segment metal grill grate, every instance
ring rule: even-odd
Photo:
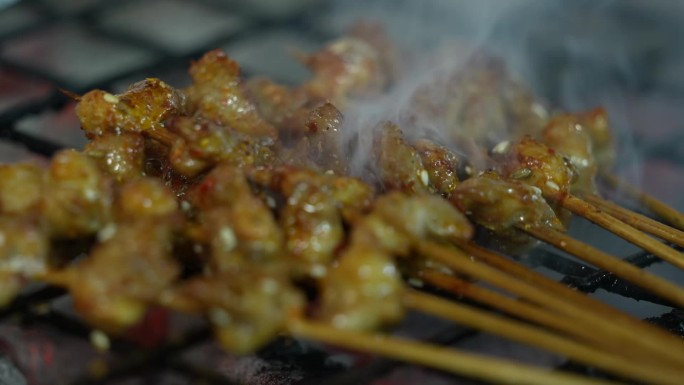
[[[185,73],[188,62],[209,49],[223,47],[243,65],[246,74],[264,74],[286,83],[294,83],[305,73],[289,60],[283,47],[314,48],[335,32],[324,28],[315,15],[325,6],[321,1],[301,0],[292,2],[203,0],[198,2],[171,0],[109,2],[98,0],[36,0],[21,2],[0,11],[0,161],[4,162],[49,156],[65,146],[80,147],[83,143],[73,111],[73,104],[58,89],[79,93],[94,88],[117,90],[143,77],[155,76],[180,86],[188,82]],[[238,358],[222,353],[211,341],[210,332],[197,320],[171,319],[172,326],[181,325],[181,332],[155,348],[144,349],[124,339],[113,341],[109,352],[98,354],[90,345],[91,330],[68,311],[68,299],[63,290],[40,286],[29,290],[0,312],[0,359],[14,361],[25,374],[29,382],[37,384],[129,384],[150,383],[173,384],[198,383],[208,384],[259,383],[378,383],[390,373],[401,369],[401,364],[379,359],[349,368],[350,361],[358,364],[361,358],[284,338],[273,343],[252,357]],[[562,274],[561,281],[591,294],[600,289],[626,297],[666,305],[663,301],[617,278],[547,250],[537,250],[530,254],[528,263]],[[645,139],[644,157],[664,160],[675,165],[684,165],[684,154],[679,145],[684,139],[681,132],[677,138]],[[438,323],[440,333],[419,333],[425,338],[441,344],[458,344],[478,334],[474,331]],[[682,313],[674,309],[650,320],[682,335]],[[660,261],[648,253],[639,253],[627,258],[643,269]],[[423,319],[409,320],[401,331],[413,334],[426,323]],[[441,375],[435,383],[468,382]]]

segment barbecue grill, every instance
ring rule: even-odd
[[[288,47],[309,51],[339,32],[346,21],[382,10],[373,8],[366,14],[351,6],[341,9],[319,0],[300,0],[288,2],[267,1],[171,0],[105,2],[98,0],[43,1],[0,2],[0,162],[45,159],[63,147],[81,147],[85,142],[73,111],[74,103],[61,90],[78,93],[95,88],[119,91],[135,80],[154,76],[180,87],[190,81],[185,73],[189,61],[209,50],[221,46],[242,65],[247,75],[266,75],[284,83],[295,83],[307,73],[288,57]],[[250,357],[232,356],[218,348],[205,324],[192,317],[151,313],[142,332],[129,338],[103,340],[71,312],[69,298],[63,290],[38,284],[27,289],[7,308],[0,310],[0,384],[184,384],[195,383],[218,384],[252,383],[257,384],[329,383],[336,384],[405,384],[409,383],[466,384],[475,382],[434,371],[286,338],[277,340]],[[684,202],[676,193],[659,190],[666,186],[675,191],[684,179],[683,131],[671,123],[678,115],[668,109],[673,100],[681,100],[682,90],[668,72],[671,58],[658,53],[657,37],[648,37],[636,48],[637,55],[657,55],[658,63],[639,62],[642,71],[655,70],[658,76],[639,76],[625,81],[625,73],[598,66],[593,68],[613,85],[623,85],[636,101],[627,101],[642,108],[628,116],[672,128],[637,130],[619,137],[622,143],[639,142],[635,155],[648,171],[672,180],[658,183],[655,192],[682,210]],[[640,288],[543,246],[527,253],[524,262],[570,286],[602,298],[684,337],[684,312]],[[440,344],[453,345],[601,377],[601,373],[531,348],[425,316],[411,315],[396,331]],[[609,249],[638,266],[681,281],[682,275],[647,252],[639,252],[604,232],[596,237],[594,226],[578,220],[573,229],[575,236]],[[553,74],[563,71],[564,53],[547,47],[530,57],[545,70],[537,77],[536,89],[553,102],[578,105],[558,91],[563,80]],[[617,26],[632,16],[647,26],[664,14],[659,4],[638,9],[631,2],[606,16]],[[589,82],[582,72],[573,81]],[[634,165],[625,159],[625,170],[632,170]],[[629,202],[616,191],[616,200]],[[579,57],[591,64],[591,56]],[[648,176],[643,186],[650,191]],[[582,4],[573,8],[579,14]],[[630,208],[641,211],[633,202]]]

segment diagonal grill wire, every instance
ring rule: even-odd
[[[155,349],[143,351],[130,355],[118,363],[105,379],[94,379],[83,375],[75,384],[88,384],[128,377],[148,368],[169,369],[189,379],[202,378],[205,383],[230,384],[222,375],[211,370],[194,366],[176,357],[183,352],[211,338],[209,330],[205,328],[189,332],[180,342],[171,343]],[[548,251],[538,250],[532,254],[532,260],[566,276],[560,281],[589,293],[602,289],[627,297],[662,303],[656,298],[640,289],[625,284],[611,274],[597,270]],[[17,313],[30,322],[45,323],[73,336],[88,339],[90,328],[78,320],[57,312],[39,313],[34,311],[37,305],[51,301],[65,294],[64,290],[51,287],[46,287],[27,294],[20,295],[5,309],[0,310],[0,321]],[[14,127],[17,121],[27,115],[61,107],[67,98],[56,92],[47,97],[0,114],[0,138],[25,147],[30,151],[45,156],[49,156],[63,147],[58,143],[16,131]],[[159,55],[158,60],[151,64],[95,82],[84,87],[78,87],[65,83],[61,85],[71,91],[81,92],[94,88],[107,88],[114,82],[138,74],[142,76],[152,71],[182,65],[212,47],[208,45],[188,54],[174,55],[148,42],[129,36],[119,36],[98,28],[97,32],[111,39],[146,47]],[[285,27],[311,33],[306,17],[297,17],[283,21],[263,20],[257,21],[243,31],[220,40],[222,44],[242,38],[253,32],[274,27]],[[347,384],[349,379],[368,382],[402,364],[388,360],[380,360],[362,371],[346,372],[329,380]],[[647,155],[682,163],[682,156],[678,150],[678,141],[669,140],[649,146]],[[430,342],[445,344],[457,342],[478,333],[469,329],[457,329],[442,332],[433,337]],[[677,332],[681,333],[681,323],[684,317],[678,310],[648,320],[671,329],[678,328]],[[106,1],[97,6],[70,17],[92,28],[92,16],[105,7]],[[660,260],[649,253],[641,252],[625,259],[643,268]],[[15,63],[3,63],[29,76],[46,78],[46,75],[35,69]],[[113,351],[129,351],[134,348],[126,341],[112,340]],[[308,367],[305,361],[299,362],[296,356],[287,359],[297,361],[304,370]],[[317,383],[322,377],[311,375],[308,383]],[[39,28],[45,23],[37,23],[22,33]],[[269,358],[278,359],[277,354],[270,354]],[[278,350],[278,341],[273,348]]]

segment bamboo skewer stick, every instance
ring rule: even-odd
[[[605,317],[587,311],[584,307],[573,302],[565,301],[563,297],[548,291],[540,290],[539,287],[509,275],[485,264],[471,260],[468,255],[459,250],[425,241],[421,241],[415,246],[419,254],[443,263],[454,271],[472,278],[482,280],[508,291],[524,299],[552,310],[574,320],[591,330],[617,340],[624,340],[627,348],[630,343],[633,349],[648,350],[662,359],[678,366],[684,366],[684,358],[680,353],[679,344],[672,342],[666,343],[664,339],[653,340],[645,338],[633,329],[607,323]]]
[[[587,202],[606,212],[610,215],[636,228],[662,239],[684,247],[684,232],[668,226],[643,215],[633,212],[614,203],[592,194],[588,194],[584,198]]]
[[[499,384],[558,385],[592,385],[615,384],[607,381],[592,379],[572,374],[551,371],[500,359],[487,357],[401,338],[337,329],[329,325],[303,320],[292,320],[287,327],[291,335],[320,342],[327,343],[344,348],[382,355],[386,357],[442,370],[452,373]]]
[[[550,244],[598,267],[612,273],[617,276],[625,279],[671,302],[677,306],[684,308],[684,289],[653,274],[647,272],[623,260],[603,252],[589,245],[579,241],[565,234],[549,228],[538,226],[528,226],[520,228],[534,237]]]
[[[598,333],[573,319],[561,316],[557,314],[523,301],[519,301],[485,288],[465,281],[456,277],[432,271],[421,271],[418,276],[429,284],[452,293],[457,294],[499,310],[503,311],[510,315],[526,320],[567,335],[572,336],[603,350],[623,353],[635,351],[628,342],[621,340],[609,340],[605,335]],[[648,357],[651,354],[647,352],[644,356]]]
[[[638,190],[627,183],[620,180],[616,176],[605,173],[601,176],[613,187],[626,192],[664,220],[680,230],[684,231],[684,215],[677,210],[652,196]]]
[[[471,242],[462,242],[457,245],[472,256],[489,265],[506,272],[520,279],[561,297],[566,301],[570,301],[591,312],[609,319],[613,322],[637,329],[639,334],[645,336],[650,341],[660,340],[665,344],[678,343],[677,349],[684,351],[684,341],[674,337],[669,333],[657,327],[633,317],[593,298],[559,283],[505,257],[482,247]]]
[[[681,269],[684,269],[684,254],[680,253],[655,239],[648,236],[636,229],[601,211],[592,205],[576,197],[571,195],[559,200],[562,206],[576,214],[581,216],[634,244],[656,255]]]
[[[669,342],[676,341],[681,342],[679,349],[684,349],[684,341],[673,339],[671,334],[657,327],[633,317],[589,296],[561,284],[503,256],[487,249],[472,242],[461,242],[457,246],[484,263],[509,273],[540,288],[563,297],[593,312],[610,318],[612,322],[623,323],[631,327],[640,328],[639,333],[648,333],[650,339],[657,338],[663,338]]]
[[[683,377],[684,372],[662,367],[655,368],[626,358],[620,355],[611,354],[567,339],[543,330],[503,317],[463,305],[411,290],[404,294],[403,300],[405,305],[412,309],[453,321],[466,326],[514,340],[529,345],[538,347],[553,353],[562,355],[574,361],[578,362],[604,370],[625,379],[645,381],[649,383],[660,384],[680,385]]]

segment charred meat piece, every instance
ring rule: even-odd
[[[332,101],[335,105],[344,106],[349,97],[354,96],[374,95],[380,92],[387,84],[385,73],[378,52],[368,43],[360,39],[350,37],[337,40],[329,44],[321,50],[311,55],[302,55],[302,61],[313,73],[313,78],[304,84],[303,88],[313,101]]]
[[[289,283],[288,276],[279,269],[268,269],[252,265],[235,270],[225,271],[217,275],[197,277],[183,283],[177,288],[169,291],[164,297],[167,304],[171,307],[186,311],[200,312],[206,315],[214,330],[219,342],[225,349],[238,354],[250,353],[272,340],[276,335],[284,330],[288,320],[303,313],[304,297]]]
[[[569,193],[570,186],[574,181],[576,174],[569,163],[553,149],[542,143],[529,137],[513,142],[502,142],[493,149],[493,157],[497,162],[496,168],[503,177],[514,179],[538,188],[542,193],[544,197],[554,200],[562,197]]]
[[[592,141],[593,153],[599,167],[605,170],[609,170],[614,164],[616,156],[616,150],[613,135],[608,118],[606,110],[600,107],[580,114],[581,124],[585,127]]]
[[[199,229],[202,233],[203,241],[209,245],[211,252],[210,264],[217,272],[248,263],[262,263],[274,261],[280,258],[283,251],[283,234],[269,208],[263,201],[253,194],[244,174],[239,168],[224,164],[216,167],[196,186],[188,194],[188,199],[198,210]]]
[[[342,143],[342,124],[343,118],[342,114],[335,106],[330,103],[325,103],[312,109],[305,123],[307,129],[307,133],[309,146],[309,155],[314,162],[325,171],[332,171],[336,174],[341,175],[347,174],[348,169],[347,162],[347,158],[343,152]]]
[[[22,214],[33,211],[39,211],[43,196],[45,193],[46,174],[45,170],[35,165],[29,164],[18,164],[8,165],[0,164],[0,214]]]
[[[89,257],[63,270],[50,272],[47,277],[49,281],[68,288],[73,298],[75,310],[91,324],[107,332],[118,333],[132,326],[141,320],[150,304],[155,303],[162,291],[176,279],[180,270],[172,255],[173,242],[180,223],[178,217],[174,215],[177,210],[173,193],[157,180],[137,180],[123,187],[117,201],[120,220],[109,224],[98,233],[99,242],[94,248]]]
[[[169,130],[168,135],[156,138],[170,147],[169,160],[174,169],[184,175],[194,176],[219,162],[232,164],[238,166],[258,165],[271,163],[274,159],[273,147],[274,143],[270,137],[254,136],[243,133],[201,118],[180,117],[168,123]]]
[[[108,132],[94,138],[85,146],[84,153],[96,160],[101,169],[107,174],[111,176],[118,182],[130,181],[138,178],[144,175],[145,149],[145,141],[142,136],[134,133],[126,133],[116,134]]]
[[[342,243],[344,239],[344,232],[341,214],[335,202],[331,197],[330,190],[323,186],[304,181],[300,181],[294,185],[287,195],[285,205],[280,214],[280,222],[285,234],[285,248],[288,254],[297,261],[303,263],[307,272],[316,275],[330,263],[336,250]]]
[[[563,225],[537,188],[516,181],[506,180],[493,173],[486,173],[463,181],[455,190],[450,200],[459,210],[465,214],[475,223],[491,231],[503,247],[513,252],[529,246],[535,244],[534,240],[517,230],[517,226],[546,226],[559,230],[563,230]]]
[[[459,161],[458,157],[451,151],[447,148],[427,139],[422,139],[415,142],[414,146],[420,157],[429,179],[429,187],[437,193],[447,198],[449,197],[459,183],[458,175]]]
[[[502,140],[527,134],[536,134],[544,126],[547,116],[545,108],[521,85],[508,73],[502,61],[483,52],[461,47],[462,52],[457,50],[456,57],[469,57],[450,65],[454,69],[437,71],[436,76],[432,76],[429,82],[419,87],[414,94],[411,105],[407,114],[419,126],[428,126],[437,127],[443,132],[448,133],[453,142],[459,144],[465,141],[472,141],[479,146],[488,147]]]
[[[43,213],[51,234],[58,237],[72,238],[94,234],[111,221],[113,196],[111,180],[101,171],[93,159],[82,153],[72,150],[65,150],[58,153],[53,157],[48,173],[43,201]]]
[[[245,81],[244,86],[246,95],[252,100],[261,116],[271,124],[277,127],[281,138],[298,138],[305,133],[305,122],[310,112],[309,101],[308,95],[302,89],[296,88],[290,88],[286,86],[278,84],[266,78],[255,78]]]
[[[349,244],[339,256],[337,263],[319,283],[321,290],[321,305],[318,316],[339,328],[359,330],[370,330],[400,320],[404,311],[400,301],[404,286],[392,256],[408,256],[411,247],[415,242],[429,239],[442,240],[470,239],[474,230],[466,218],[447,201],[435,195],[411,195],[396,191],[384,195],[376,201],[371,212],[355,221]]]
[[[592,140],[585,126],[581,123],[581,119],[575,115],[571,114],[561,114],[552,117],[547,125],[541,133],[541,137],[544,143],[556,151],[568,160],[576,174],[576,179],[571,186],[572,193],[595,193],[596,189],[595,180],[598,169],[593,152]]]
[[[193,80],[192,84],[186,91],[190,103],[196,112],[204,117],[221,125],[245,134],[256,136],[262,136],[274,139],[278,137],[277,129],[260,116],[255,105],[247,98],[241,86],[240,71],[239,65],[220,50],[215,50],[207,53],[191,65],[189,72]]]
[[[361,245],[353,245],[346,249],[340,257],[338,262],[319,283],[321,290],[321,306],[316,316],[340,329],[365,330],[374,330],[381,326],[396,322],[403,317],[404,311],[400,298],[403,291],[403,282],[390,254],[380,248]]]
[[[425,193],[429,192],[428,186],[429,182],[429,175],[422,163],[421,158],[416,150],[405,141],[402,131],[397,126],[387,121],[376,133],[374,140],[374,154],[378,179],[385,190],[398,190],[416,193]]]
[[[339,177],[332,174],[320,173],[313,170],[282,166],[274,168],[253,170],[250,174],[250,179],[258,185],[278,193],[282,198],[283,204],[279,211],[280,223],[285,235],[285,250],[294,263],[301,265],[306,274],[319,275],[324,273],[326,267],[332,259],[336,250],[341,246],[344,240],[343,218],[349,221],[358,216],[368,208],[373,198],[373,190],[361,181],[348,177]]]
[[[46,272],[48,267],[49,238],[38,220],[29,216],[2,215],[0,219],[0,307],[7,305],[31,279]]]
[[[186,99],[184,94],[158,79],[151,78],[134,84],[124,94],[116,95],[100,90],[93,90],[82,96],[76,108],[76,112],[81,122],[82,128],[89,138],[109,133],[119,134],[125,132],[142,133],[150,130],[163,128],[164,122],[171,117],[186,113]]]

